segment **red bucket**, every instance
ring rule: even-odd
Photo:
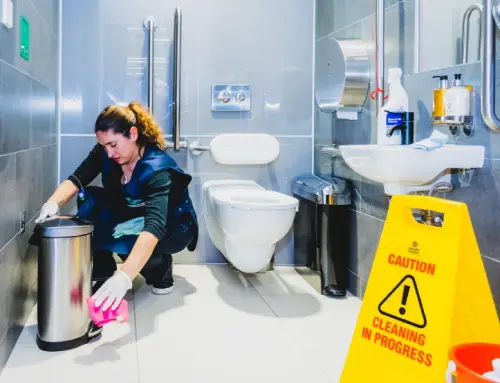
[[[485,373],[493,370],[492,363],[494,359],[500,358],[500,345],[483,343],[474,343],[472,344],[464,344],[453,347],[450,352],[450,359],[456,364],[456,383],[491,383],[492,381],[482,376]]]

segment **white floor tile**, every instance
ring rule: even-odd
[[[122,383],[155,383],[159,380],[178,383],[191,382],[196,383],[297,382],[308,381],[333,383],[338,382],[359,311],[360,302],[356,297],[334,300],[321,296],[298,275],[293,268],[277,268],[271,272],[253,275],[244,275],[226,266],[176,265],[174,269],[176,281],[175,290],[169,295],[155,297],[143,283],[136,283],[128,299],[131,311],[129,323],[106,325],[101,340],[68,352],[48,353],[38,350],[35,342],[36,330],[36,310],[31,316],[0,379],[0,383],[34,380],[38,383],[86,383],[98,380],[110,380]]]
[[[263,298],[280,318],[289,335],[297,340],[303,349],[313,360],[315,365],[320,367],[328,377],[330,382],[338,382],[342,371],[361,306],[361,301],[357,298],[350,295],[344,299],[334,299],[323,296],[314,289],[291,267],[276,267],[274,273],[258,274],[251,276],[249,280]]]

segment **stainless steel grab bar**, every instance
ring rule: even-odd
[[[175,11],[174,21],[173,48],[174,52],[173,75],[173,93],[174,97],[173,104],[173,147],[175,151],[179,151],[181,148],[185,148],[188,144],[180,141],[181,106],[181,61],[182,21],[182,14],[180,9],[178,6]]]
[[[421,34],[422,24],[422,7],[421,0],[415,0],[415,22],[414,37],[415,41],[414,54],[414,73],[421,73],[422,55],[422,38]]]
[[[482,33],[483,41],[481,51],[481,64],[482,68],[481,75],[481,112],[485,123],[491,130],[500,131],[500,121],[495,112],[495,56],[496,52],[495,39],[495,25],[493,17],[493,9],[492,0],[483,0],[483,12]]]
[[[384,0],[377,0],[376,15],[376,31],[377,29],[376,38],[377,42],[376,43],[377,69],[377,86],[382,89],[384,88],[384,70],[385,66],[384,59],[384,32],[385,28],[384,13]],[[376,110],[378,111],[382,107],[384,100],[384,92],[377,92],[377,105]]]
[[[154,51],[154,34],[156,26],[153,17],[148,17],[144,22],[145,28],[149,30],[148,60],[148,107],[151,113],[154,114]]]
[[[480,25],[482,25],[483,13],[483,6],[479,4],[474,4],[469,7],[465,10],[462,20],[462,64],[467,63],[469,50],[470,26],[470,20],[471,16],[474,11],[478,11],[480,19]],[[481,28],[480,26],[478,45],[477,59],[480,60],[481,56],[481,45],[482,35]]]

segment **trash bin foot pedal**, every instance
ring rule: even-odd
[[[327,285],[323,290],[323,294],[329,297],[335,298],[344,297],[346,296],[346,289],[344,289],[334,285]]]
[[[91,323],[88,334],[89,341],[95,338],[101,334],[103,330],[103,328],[102,326],[98,326],[92,323]]]
[[[98,339],[103,331],[103,327],[97,326],[91,322],[89,325],[89,328],[86,334],[78,338],[71,340],[67,341],[55,342],[48,342],[44,341],[40,338],[38,334],[36,340],[38,346],[40,350],[44,351],[53,352],[64,351],[76,348],[84,345],[96,339]]]
[[[87,334],[86,334],[81,337],[71,340],[67,341],[55,342],[47,342],[40,339],[38,335],[36,341],[38,346],[40,350],[44,351],[53,352],[64,351],[76,348],[81,346],[85,344],[90,340]]]

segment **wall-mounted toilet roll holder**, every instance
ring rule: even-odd
[[[321,59],[315,62],[315,98],[320,111],[327,113],[337,113],[337,117],[342,118],[357,119],[357,113],[361,112],[364,103],[367,97],[370,83],[370,63],[367,49],[363,41],[352,39],[336,39],[332,37],[318,41],[316,48]]]

